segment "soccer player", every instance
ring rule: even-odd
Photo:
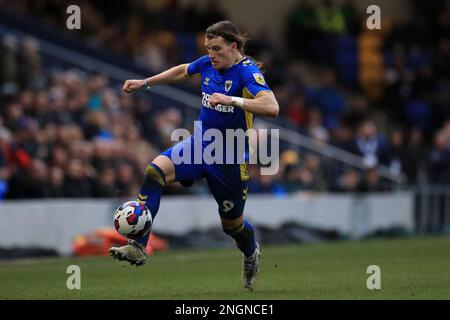
[[[178,82],[196,74],[201,74],[202,100],[202,109],[199,116],[202,132],[211,129],[217,129],[225,134],[225,129],[239,129],[246,130],[252,128],[254,115],[276,117],[279,111],[279,107],[275,97],[254,60],[244,55],[245,38],[231,21],[221,21],[207,28],[205,38],[205,44],[208,54],[191,63],[179,65],[149,78],[140,80],[126,80],[122,89],[127,93],[143,88],[149,88],[156,85]],[[177,181],[186,186],[190,186],[195,179],[206,178],[209,188],[217,203],[222,226],[225,233],[233,238],[237,246],[243,255],[243,265],[242,278],[244,286],[252,290],[258,272],[260,249],[255,239],[253,227],[250,222],[244,219],[243,212],[246,199],[249,175],[247,169],[249,147],[246,139],[245,159],[231,164],[184,163],[173,161],[173,152],[183,146],[195,150],[193,146],[197,138],[194,134],[161,154],[147,167],[137,200],[146,204],[154,218],[159,208],[162,187],[166,184]],[[145,249],[149,235],[135,240],[130,240],[128,245],[117,248],[110,248],[112,257],[138,265],[145,263]],[[209,142],[202,141],[202,152]]]

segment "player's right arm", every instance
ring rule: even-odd
[[[142,89],[146,83],[148,87],[160,84],[166,84],[175,83],[184,80],[190,76],[187,71],[189,64],[181,64],[158,74],[154,76],[144,79],[136,79],[126,80],[123,87],[123,91],[129,93],[135,90]]]

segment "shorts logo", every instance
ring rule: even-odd
[[[226,213],[227,212],[229,212],[232,208],[233,210],[234,205],[234,202],[228,200],[224,200],[222,204],[223,206],[223,207],[222,211]]]
[[[226,80],[225,85],[225,90],[227,93],[230,89],[232,85],[232,80]]]
[[[262,74],[260,73],[255,73],[253,74],[255,81],[256,79],[256,82],[262,85],[265,85],[266,83],[264,78]]]

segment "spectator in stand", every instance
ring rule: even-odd
[[[42,69],[42,64],[41,57],[39,53],[39,42],[33,38],[29,37],[24,39],[21,49],[17,56],[19,61],[18,74],[18,82],[22,88],[27,88],[33,90],[43,90],[46,85],[46,78]]]
[[[65,197],[64,188],[64,171],[60,167],[54,166],[50,168],[49,177],[49,197],[54,198],[61,198]]]
[[[126,162],[118,164],[117,175],[117,191],[119,196],[126,196],[133,195],[135,189],[138,189],[138,182],[135,181],[136,173],[132,165]]]
[[[16,171],[9,181],[9,190],[6,198],[43,198],[49,196],[48,173],[48,166],[40,159],[37,158],[32,160],[29,167],[25,170]]]
[[[171,140],[171,135],[174,130],[181,127],[182,121],[182,117],[181,113],[178,109],[174,108],[167,108],[166,110],[158,114],[154,119],[154,125],[158,134],[160,144],[159,147],[160,149],[164,149],[172,146],[175,142]]]
[[[116,178],[116,174],[113,167],[106,167],[101,169],[99,173],[96,181],[95,190],[95,197],[103,198],[107,198],[116,197],[117,195]]]
[[[409,154],[408,161],[405,162],[403,166],[403,171],[407,176],[409,185],[413,185],[425,181],[425,164],[427,156],[427,148],[424,142],[424,138],[423,134],[421,130],[417,128],[412,128],[409,133],[407,148],[409,150]]]
[[[362,122],[358,128],[356,136],[349,146],[349,151],[364,158],[365,165],[372,168],[381,164],[385,165],[389,165],[391,161],[389,151],[389,147],[388,143],[384,137],[378,133],[377,125],[373,119],[367,119]]]
[[[7,193],[9,188],[8,183],[9,177],[10,179],[11,172],[9,164],[9,143],[11,142],[12,136],[9,130],[1,126],[2,120],[0,117],[0,200],[4,198]]]
[[[323,125],[323,120],[321,111],[317,108],[310,108],[307,118],[307,122],[306,127],[303,133],[319,141],[324,142],[329,142],[329,132]]]
[[[305,184],[311,180],[311,175],[306,171],[302,171],[301,165],[297,164],[295,165],[287,165],[285,168],[283,173],[282,186],[286,193],[290,194],[298,192],[303,190]]]
[[[93,197],[94,194],[91,182],[87,176],[85,170],[85,166],[80,159],[73,158],[68,162],[66,171],[66,175],[63,187],[64,193],[66,197],[84,198]]]
[[[320,160],[318,156],[311,154],[306,154],[304,161],[304,165],[302,170],[300,174],[300,179],[303,185],[303,189],[311,191],[322,191],[326,189],[326,184],[323,178],[322,174],[322,170]]]
[[[355,192],[357,191],[359,186],[360,186],[361,180],[360,174],[355,170],[351,169],[347,170],[343,173],[343,174],[339,176],[331,187],[331,191],[338,192]]]
[[[340,119],[346,111],[346,100],[344,96],[337,88],[336,79],[336,75],[334,71],[330,69],[326,69],[323,73],[321,79],[321,85],[317,92],[317,102],[320,107],[323,114],[324,120],[324,126],[328,129],[333,129],[337,127]]]
[[[17,90],[17,85],[19,76],[18,53],[18,42],[17,38],[12,35],[7,34],[1,39],[0,52],[0,83],[4,87],[9,84],[14,92],[18,91]]]
[[[428,159],[428,172],[429,182],[433,184],[441,185],[446,184],[446,185],[450,184],[450,137],[446,131],[440,130],[435,134],[434,141],[434,145],[429,154]]]
[[[394,128],[390,133],[389,139],[390,145],[390,161],[389,166],[390,170],[393,175],[399,176],[404,170],[405,163],[409,161],[409,156],[408,152],[409,150],[405,147],[404,143],[404,139],[403,132],[400,128]]]
[[[286,115],[290,120],[296,127],[300,127],[305,125],[307,120],[307,112],[305,108],[304,98],[303,95],[299,94],[294,94],[286,110]]]
[[[379,170],[378,166],[374,165],[375,166],[368,166],[365,170],[362,178],[358,186],[357,191],[362,192],[370,192],[368,193],[389,191],[390,187],[387,182],[383,181],[379,174]]]

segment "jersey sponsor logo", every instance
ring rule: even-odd
[[[218,104],[214,106],[211,105],[209,101],[211,95],[204,92],[202,92],[202,105],[207,108],[215,110],[220,112],[233,113],[234,113],[234,106],[230,106],[226,105]]]
[[[225,85],[225,90],[227,93],[230,89],[232,85],[232,80],[226,80]]]
[[[262,85],[265,85],[266,83],[264,78],[262,74],[260,73],[254,73],[253,76],[256,82]]]
[[[208,77],[206,77],[203,83],[203,84],[208,85],[209,85],[210,78]]]

